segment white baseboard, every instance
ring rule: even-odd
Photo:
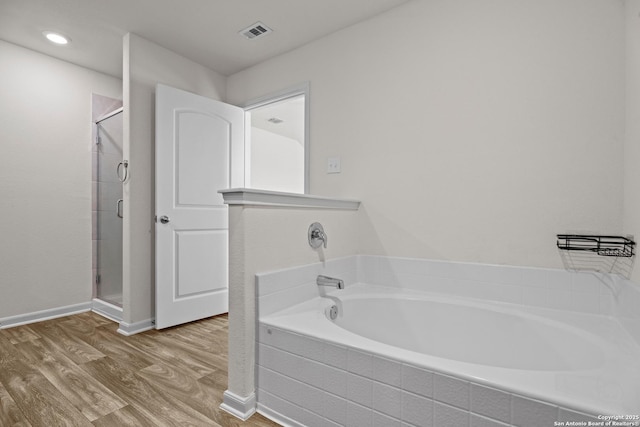
[[[248,397],[244,398],[228,390],[223,393],[223,402],[220,406],[221,409],[242,420],[245,421],[256,412],[256,397],[255,393],[251,393]]]
[[[3,329],[28,324],[52,319],[80,313],[90,311],[92,307],[92,302],[86,302],[84,303],[77,304],[39,311],[18,315],[0,318],[0,329]]]
[[[142,321],[136,322],[131,324],[121,321],[117,332],[121,334],[126,336],[130,336],[138,333],[153,329],[155,328],[155,319],[147,319]]]
[[[93,298],[92,303],[92,311],[108,319],[118,323],[122,322],[123,314],[122,307],[117,306],[108,302],[98,299]]]
[[[277,423],[282,426],[287,427],[304,427],[306,426],[283,415],[278,412],[273,410],[258,403],[257,412],[269,419]]]

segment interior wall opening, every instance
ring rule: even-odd
[[[267,96],[252,102],[245,108],[245,184],[247,188],[295,193],[308,193],[309,187],[308,171],[309,145],[309,85],[303,85]]]

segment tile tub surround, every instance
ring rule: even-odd
[[[337,345],[317,340],[302,333],[267,325],[262,322],[258,336],[258,407],[261,412],[284,421],[290,416],[293,425],[357,425],[442,425],[461,422],[465,425],[489,426],[508,425],[549,425],[547,418],[560,421],[596,420],[587,414],[517,393],[497,389],[486,383],[450,376],[445,373],[351,348],[347,345]],[[315,276],[320,273],[344,278],[347,288],[359,282],[404,288],[473,299],[482,299],[517,305],[521,310],[552,309],[583,315],[607,316],[609,320],[620,311],[618,295],[634,293],[625,288],[637,286],[603,274],[566,272],[561,270],[523,268],[371,256],[355,256],[332,261],[324,265],[314,264],[257,276],[257,300],[260,319],[280,310],[316,297],[319,292],[314,282]],[[559,294],[569,293],[569,300],[561,303],[555,300]],[[605,298],[608,304],[586,303],[592,299]],[[278,387],[291,388],[298,391],[283,395]],[[538,289],[537,298],[531,298],[528,289]],[[456,385],[465,384],[461,393],[455,392]],[[568,303],[572,297],[577,297],[577,304]],[[413,376],[401,373],[408,370],[414,372]],[[315,402],[308,407],[305,398]],[[408,385],[412,377],[415,384]]]
[[[598,421],[595,416],[481,384],[359,350],[319,340],[261,323],[258,335],[258,412],[286,425],[297,426],[432,426],[438,427],[451,426],[553,426],[555,421]]]
[[[319,274],[336,275],[344,280],[346,285],[360,283],[415,290],[459,297],[507,303],[533,307],[602,315],[618,315],[623,318],[640,320],[640,311],[634,308],[640,306],[640,285],[617,276],[593,272],[573,272],[564,270],[494,265],[362,255],[357,255],[339,259],[269,272],[256,274],[256,280],[259,316],[266,315],[317,296],[315,277]]]

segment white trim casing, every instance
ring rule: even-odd
[[[256,205],[307,208],[339,209],[346,210],[358,210],[360,205],[359,201],[355,200],[331,198],[305,194],[291,193],[241,188],[232,188],[218,191],[223,195],[225,204],[232,205]]]
[[[255,393],[251,393],[248,397],[244,398],[228,390],[223,393],[223,402],[220,406],[221,409],[242,420],[245,421],[253,415],[256,411],[256,397]]]
[[[310,82],[307,81],[291,87],[248,101],[244,106],[245,112],[249,112],[254,109],[301,95],[305,95],[305,122],[304,147],[304,193],[307,194],[310,192],[310,110]],[[250,171],[250,160],[245,165],[245,178],[247,171]],[[250,153],[245,149],[246,158],[248,159]],[[250,179],[244,185],[249,186]],[[251,127],[249,123],[246,127]]]
[[[125,336],[130,336],[142,332],[153,329],[155,329],[155,319],[148,319],[130,324],[125,322],[121,322],[117,332]]]
[[[306,427],[305,425],[298,422],[280,413],[262,405],[258,402],[257,412],[269,419],[283,426],[292,427]]]
[[[123,316],[123,311],[121,307],[115,305],[105,301],[95,298],[94,298],[92,302],[92,311],[101,316],[118,323],[122,322]]]

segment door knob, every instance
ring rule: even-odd
[[[165,215],[160,217],[160,221],[162,224],[166,224],[170,222],[170,220],[168,216]]]

